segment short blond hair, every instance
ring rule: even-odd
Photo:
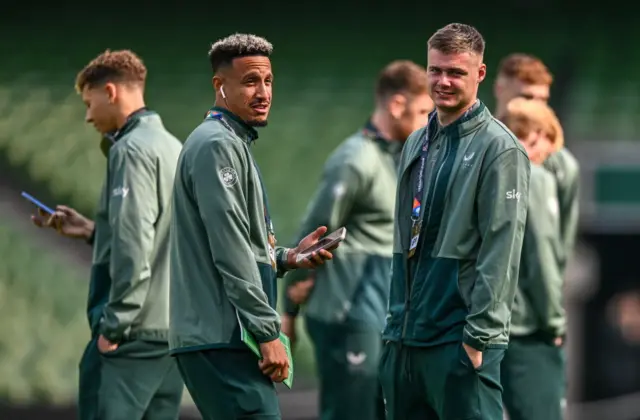
[[[519,138],[525,138],[533,131],[543,131],[549,138],[553,142],[555,151],[561,149],[564,145],[564,140],[563,131],[555,112],[545,103],[541,101],[531,100],[519,97],[511,100],[507,105],[504,114],[497,117]]]
[[[466,24],[456,23],[451,23],[440,29],[433,34],[428,41],[428,49],[434,49],[444,54],[457,54],[467,52],[472,52],[482,56],[485,50],[485,43],[484,39],[478,30],[472,26]]]
[[[545,64],[538,58],[530,54],[518,53],[513,53],[502,59],[498,68],[498,77],[502,77],[510,79],[515,79],[525,84],[546,85],[550,86],[553,82],[553,76]]]
[[[75,88],[80,94],[85,86],[92,88],[108,82],[117,83],[134,83],[144,87],[147,75],[147,69],[143,62],[136,54],[129,50],[124,50],[112,51],[108,49],[99,55],[86,65],[78,74],[76,79]]]

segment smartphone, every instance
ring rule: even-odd
[[[318,251],[322,249],[330,249],[344,240],[346,236],[347,231],[345,227],[342,227],[328,235],[322,238],[315,244],[306,249],[297,255],[296,262],[299,263],[303,260],[309,257],[313,253]]]
[[[28,200],[34,204],[39,208],[51,215],[52,215],[56,212],[54,210],[40,202],[40,201],[34,198],[34,197],[23,191],[21,195]]]

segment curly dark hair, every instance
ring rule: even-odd
[[[247,56],[261,56],[270,57],[273,51],[273,45],[264,38],[251,34],[236,33],[225,38],[219,40],[212,44],[208,54],[210,63],[214,74],[222,67],[230,65],[235,58]]]
[[[123,50],[113,51],[107,50],[95,58],[80,71],[77,76],[75,86],[77,91],[81,93],[85,86],[91,88],[108,82],[119,83],[127,83],[138,84],[144,86],[147,74],[147,69],[142,61],[136,54],[129,50]]]

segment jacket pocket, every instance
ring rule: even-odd
[[[98,264],[94,264],[91,269],[91,279],[89,287],[89,292],[87,306],[87,314],[91,332],[93,337],[97,337],[97,333],[103,313],[103,309],[108,301],[111,285],[111,280],[109,270],[109,263],[102,263]]]

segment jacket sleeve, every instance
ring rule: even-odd
[[[337,164],[333,162],[325,167],[320,184],[314,194],[308,206],[298,235],[296,239],[296,243],[320,226],[326,226],[329,233],[341,227],[345,224],[350,213],[359,195],[364,183],[362,174],[352,165],[345,163]],[[299,306],[290,301],[287,292],[288,287],[295,283],[306,279],[314,274],[309,269],[299,269],[289,273],[286,277],[285,285],[283,292],[284,310],[288,315],[295,316],[299,313]]]
[[[566,159],[564,166],[561,170],[563,174],[562,178],[557,176],[560,213],[560,226],[564,252],[561,267],[563,274],[566,267],[567,261],[573,253],[578,230],[579,214],[579,190],[580,174],[578,162],[570,154]]]
[[[277,276],[279,278],[283,277],[292,268],[288,264],[288,253],[292,250],[289,248],[280,246],[276,246],[276,251]]]
[[[530,262],[526,264],[527,275],[525,277],[528,283],[519,285],[529,299],[536,317],[543,332],[554,338],[560,336],[564,333],[564,309],[562,305],[562,276],[557,260],[560,243],[558,235],[550,231],[549,226],[555,226],[549,219],[550,215],[548,207],[549,195],[553,194],[554,199],[557,193],[554,188],[547,188],[543,182],[536,182],[532,179],[531,190],[523,248],[523,258],[527,258]]]
[[[462,340],[470,346],[483,352],[489,341],[501,336],[507,336],[511,310],[516,288],[527,212],[530,169],[529,159],[522,150],[513,148],[503,152],[490,162],[484,171],[476,197],[479,231],[481,239],[476,266],[476,277],[471,296],[471,301]]]
[[[192,174],[193,190],[205,228],[213,261],[222,278],[224,290],[231,304],[235,307],[238,317],[242,324],[256,339],[259,343],[271,341],[279,337],[280,321],[278,313],[269,305],[250,243],[250,222],[248,216],[247,190],[249,186],[249,165],[241,144],[237,144],[233,141],[214,141],[205,142],[194,159]]]
[[[155,164],[151,159],[128,147],[112,148],[109,154],[108,170],[109,200],[108,214],[111,231],[111,244],[110,269],[111,284],[109,300],[105,307],[100,331],[109,341],[116,342],[121,341],[138,315],[146,299],[149,289],[151,273],[150,260],[153,249],[155,233],[154,225],[159,212],[156,185]]]

